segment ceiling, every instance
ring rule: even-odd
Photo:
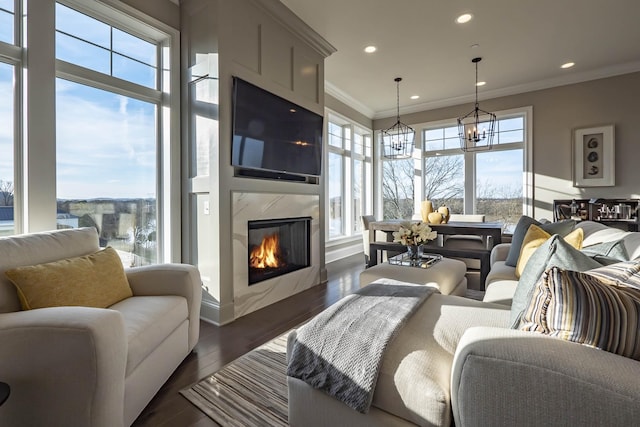
[[[338,50],[325,60],[325,88],[327,92],[371,118],[394,117],[396,108],[396,77],[403,77],[400,87],[401,113],[420,111],[473,101],[475,86],[475,68],[471,58],[482,57],[478,70],[480,81],[487,81],[479,90],[479,100],[632,72],[640,70],[640,0],[341,0],[280,0],[284,4]],[[455,18],[465,12],[472,13],[473,19],[465,24],[456,24]],[[374,44],[378,49],[374,54],[365,54],[363,48]],[[566,70],[559,67],[566,62],[574,62],[575,66]],[[420,95],[418,100],[410,100],[410,95]]]

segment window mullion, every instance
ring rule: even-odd
[[[162,92],[158,90],[153,89],[130,82],[92,70],[61,60],[56,60],[56,75],[61,78],[119,94],[125,96],[148,102],[158,103],[162,101]]]
[[[466,152],[464,155],[464,214],[472,214],[476,212],[476,170],[475,166],[476,162],[476,157],[474,153],[470,152]]]
[[[114,75],[113,65],[114,59],[113,37],[113,35],[114,28],[110,26],[109,30],[109,45],[110,43],[109,52],[110,61],[109,68],[110,66],[110,71],[109,75],[112,76]]]
[[[13,64],[17,64],[20,60],[22,55],[23,49],[20,47],[15,45],[11,45],[0,41],[0,57],[5,61]]]
[[[351,182],[352,164],[349,154],[352,146],[347,144],[348,125],[343,125],[341,135],[343,152],[342,155],[343,180],[342,187],[342,196],[343,202],[342,206],[343,226],[342,234],[346,236],[350,235],[351,220],[350,218],[352,194]]]

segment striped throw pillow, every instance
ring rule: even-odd
[[[538,283],[529,304],[520,322],[519,329],[537,332],[597,348],[640,361],[640,331],[639,327],[640,311],[640,261],[621,263],[586,272],[577,272],[553,267],[545,271]]]
[[[588,271],[589,274],[611,280],[621,286],[625,285],[640,288],[640,260],[633,260],[629,261],[621,262],[593,269]]]

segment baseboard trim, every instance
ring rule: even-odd
[[[362,243],[358,241],[358,243],[351,245],[334,249],[326,249],[325,256],[325,263],[327,264],[359,253],[363,254]],[[364,261],[364,254],[363,259]]]

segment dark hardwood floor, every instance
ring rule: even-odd
[[[320,285],[240,318],[228,325],[219,327],[201,321],[200,338],[193,352],[187,357],[141,414],[134,424],[135,427],[146,426],[152,427],[217,426],[218,425],[179,394],[180,390],[191,385],[244,354],[287,331],[315,315],[341,298],[358,289],[359,275],[364,268],[363,254],[359,254],[327,265],[328,279],[326,284]]]

